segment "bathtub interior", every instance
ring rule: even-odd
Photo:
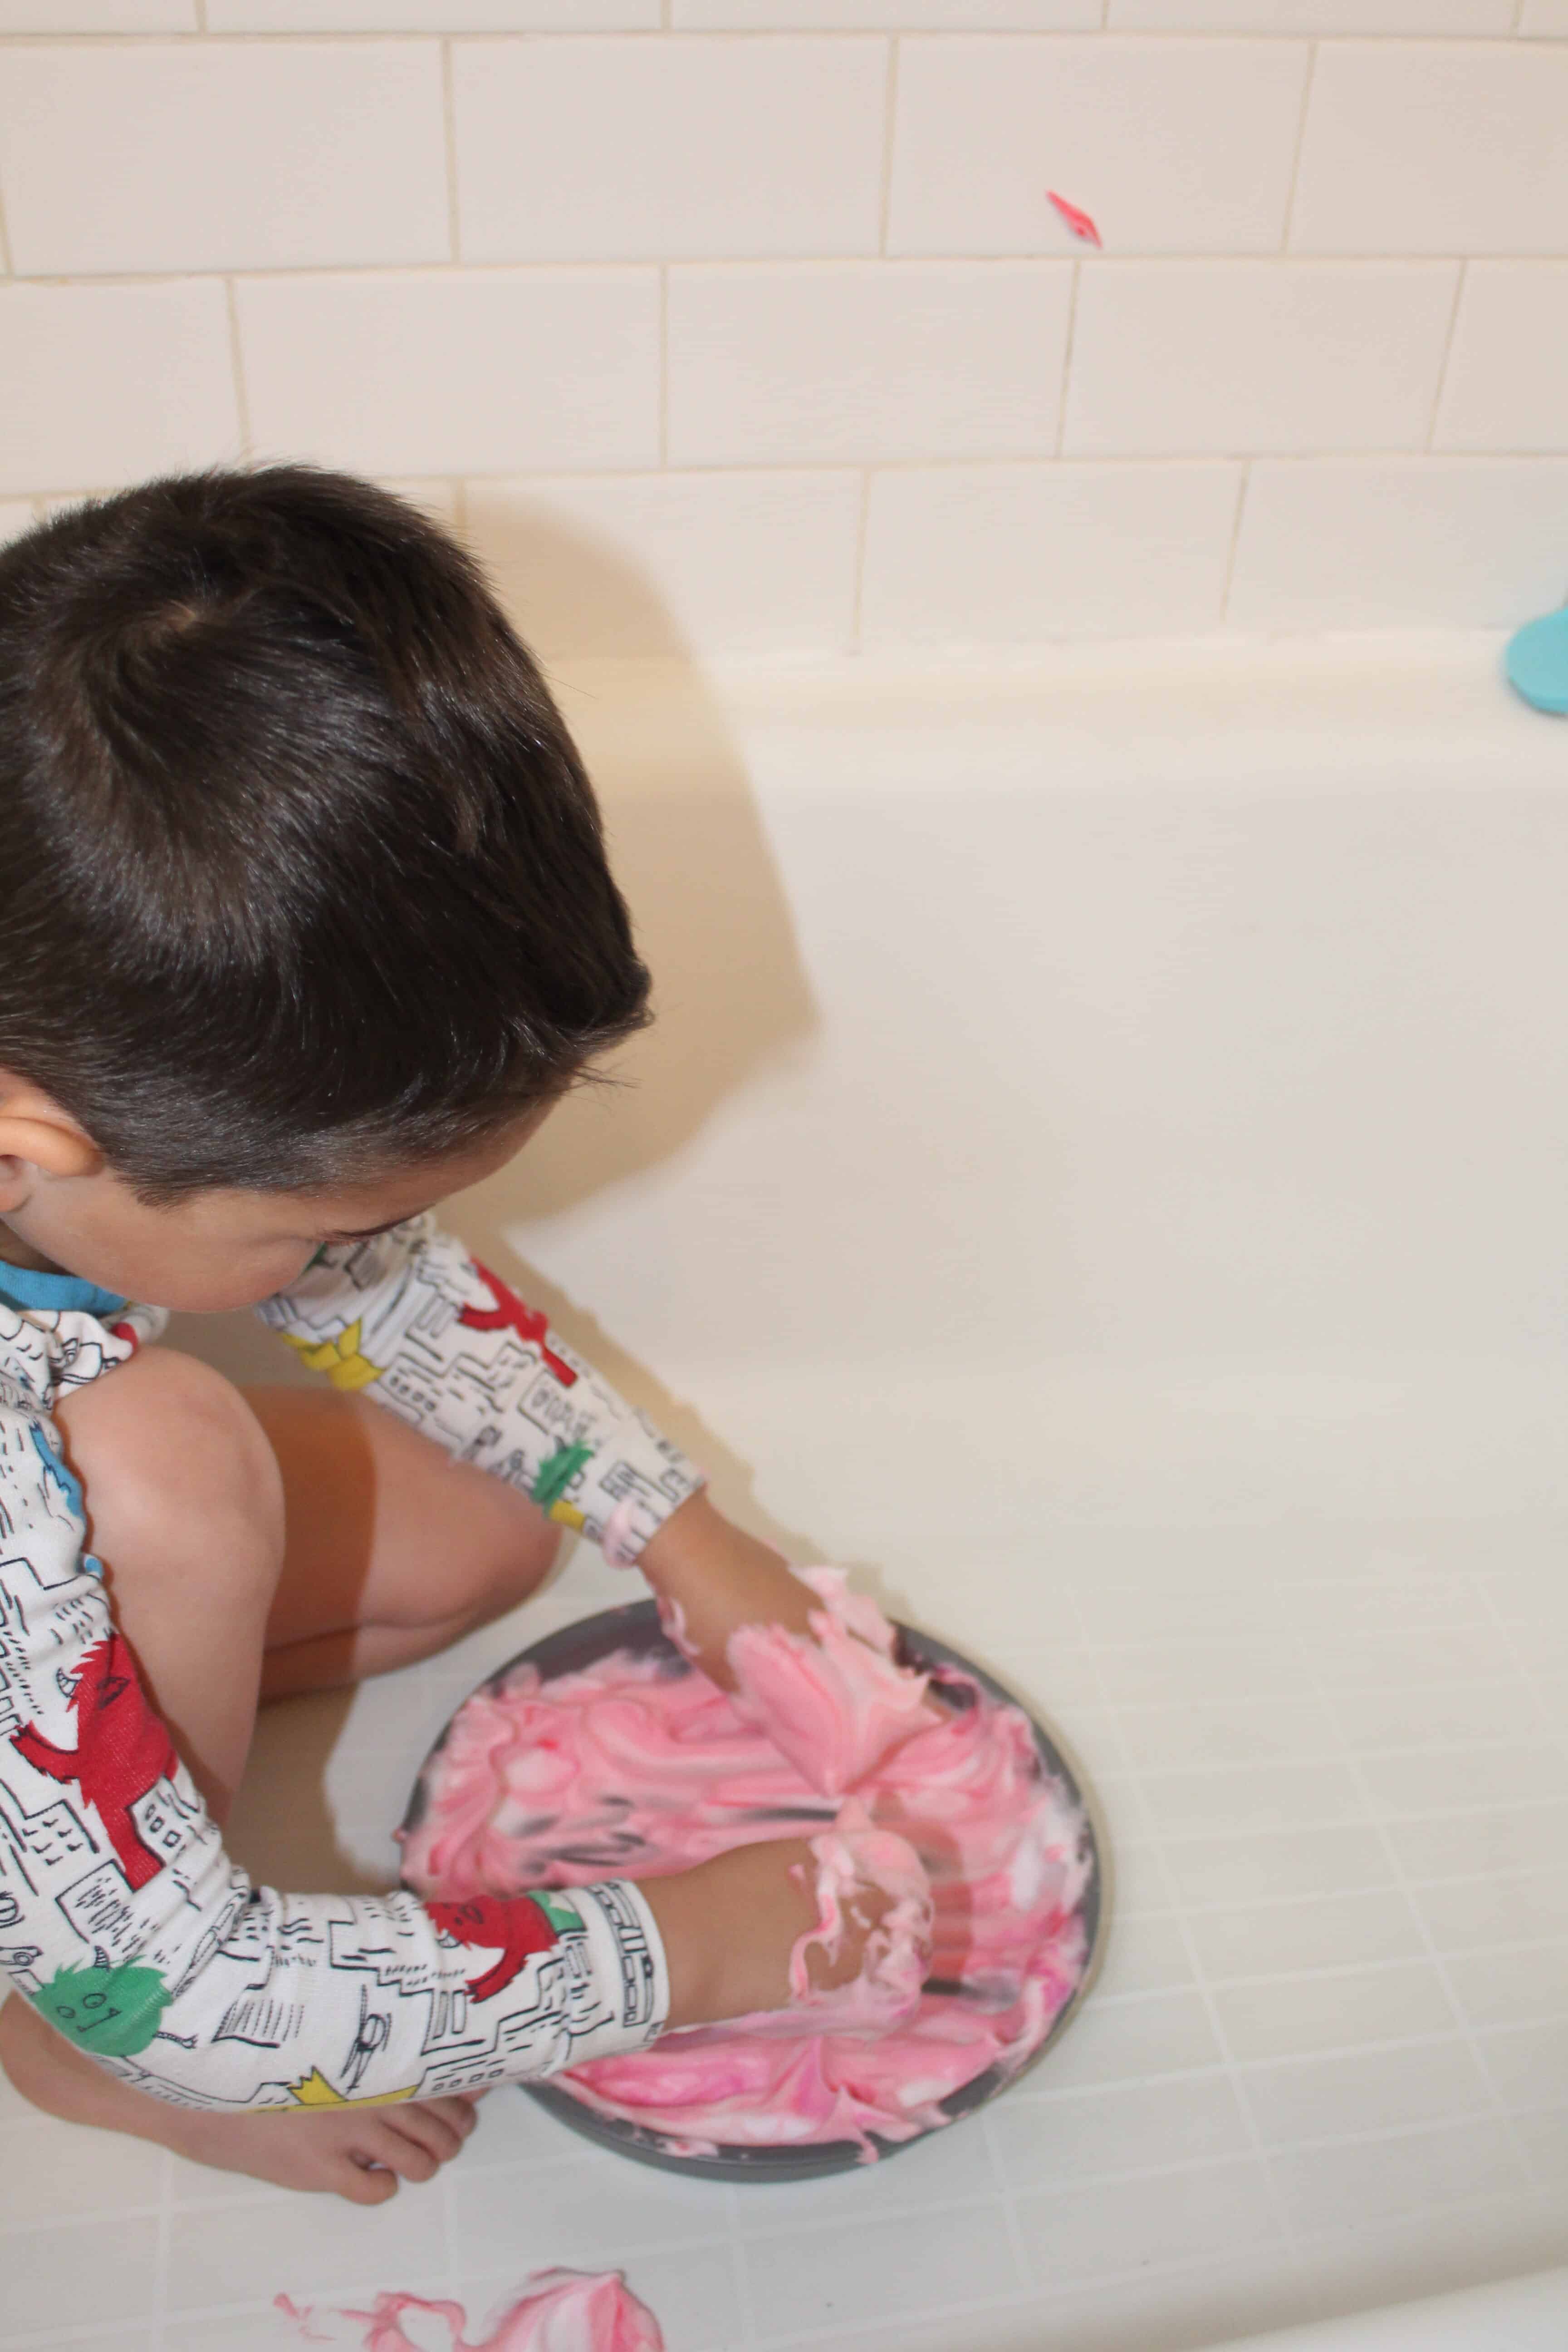
[[[531,1295],[710,1468],[721,1501],[795,1553],[849,1564],[889,1605],[981,1656],[1059,1725],[1101,1794],[1117,1862],[1110,1957],[1097,1993],[1046,2065],[982,2117],[863,2175],[765,2192],[668,2179],[592,2151],[516,2095],[497,2095],[462,2165],[377,2214],[351,2215],[4,2109],[0,2161],[12,2215],[0,2343],[216,2352],[287,2341],[270,2297],[350,2303],[378,2285],[459,2294],[476,2315],[536,2265],[619,2263],[663,2319],[671,2351],[1174,2352],[1562,2263],[1568,2156],[1568,1482],[1564,1186],[1568,1160],[1568,729],[1510,703],[1490,638],[1079,654],[1006,675],[581,673],[562,680],[659,983],[661,1023],[626,1059],[631,1087],[574,1099],[518,1166],[458,1205],[459,1231],[535,1276]],[[385,1881],[389,1829],[433,1732],[486,1668],[552,1627],[632,1596],[633,1583],[580,1549],[532,1607],[415,1672],[265,1717],[233,1842],[253,1869],[305,1886]],[[184,1325],[178,1336],[245,1377],[287,1377],[259,1333]]]

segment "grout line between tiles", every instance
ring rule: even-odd
[[[157,2229],[157,2243],[153,2283],[153,2293],[150,2324],[154,2345],[162,2351],[172,2278],[173,2245],[173,2159],[163,2152]]]
[[[0,47],[140,47],[165,44],[322,46],[412,45],[436,37],[430,28],[374,27],[366,29],[207,30],[159,27],[145,33],[121,30],[0,33]],[[683,44],[799,41],[867,45],[877,28],[844,26],[676,26],[662,23],[657,26],[603,26],[583,33],[565,26],[523,29],[458,29],[451,36],[467,43],[517,47],[543,40],[649,45],[669,31]],[[1214,30],[1121,30],[1102,26],[1107,47],[1189,48],[1300,44],[1304,37],[1299,29],[1277,33],[1268,26]],[[1491,49],[1512,52],[1510,33],[1354,31],[1342,28],[1313,37],[1319,47]],[[903,36],[938,46],[967,42],[987,46],[1022,39],[1042,46],[1096,41],[1095,28],[954,25],[913,28]],[[205,0],[193,2],[205,16]]]
[[[742,2344],[736,2352],[752,2352],[758,2341],[754,2307],[743,2238],[737,2228],[732,2231],[730,2242],[731,2270],[742,2326]]]
[[[1058,392],[1058,411],[1053,451],[1054,457],[1059,461],[1063,457],[1070,384],[1070,373],[1075,341],[1082,262],[1075,257],[1071,264],[1071,277]]]
[[[669,363],[668,359],[669,270],[668,264],[660,264],[658,271],[658,464],[660,470],[668,468]]]
[[[225,277],[224,283],[231,373],[242,453],[245,459],[249,460],[255,453],[244,367],[236,286],[232,278]]]
[[[868,466],[861,472],[854,563],[849,650],[859,654],[863,644],[863,601],[873,468]]]
[[[1245,2079],[1245,2070],[1229,2040],[1184,1906],[1175,1912],[1178,1933],[1226,2074],[1242,2116],[1254,2157],[1261,2165],[1268,2200],[1286,2248],[1293,2261],[1300,2259],[1296,2230],[1263,2138]],[[1130,1776],[1146,1818],[1150,1814],[1139,1769],[1134,1766]],[[1107,1702],[1119,1732],[1121,1728],[1120,1711],[1107,1695]],[[1285,1637],[1284,1612],[1275,1597],[1279,1618],[1279,1639]]]
[[[1433,450],[1447,379],[1450,369],[1459,312],[1468,278],[1468,258],[1460,261],[1457,273],[1448,314],[1446,334],[1435,386],[1424,446],[1429,452]]]
[[[1279,2182],[1252,2103],[1246,2068],[1233,2049],[1186,1917],[1178,1914],[1179,1930],[1226,2073],[1241,2113],[1253,2153],[1262,2166],[1269,2200],[1285,2245],[1293,2260],[1299,2259],[1300,2251],[1294,2223]]]
[[[1011,2172],[995,2140],[994,2101],[983,2107],[979,2118],[994,2175],[1001,2184],[1003,2215],[1021,2287],[1026,2294],[1035,2290],[1034,2264],[1024,2234]]]
[[[881,162],[878,252],[884,257],[888,255],[895,150],[897,94],[900,47],[900,37],[896,34],[889,39],[884,96],[883,148]]]
[[[1290,178],[1285,207],[1279,252],[1283,256],[1289,252],[1302,157],[1320,44],[1314,40],[1310,45],[1302,89]]]
[[[1231,598],[1246,509],[1252,478],[1252,458],[1246,458],[1241,461],[1235,509],[1220,602],[1219,625],[1223,627],[1229,624]]]
[[[667,268],[712,278],[750,274],[765,278],[845,277],[857,270],[904,278],[923,271],[965,270],[993,276],[1057,276],[1083,266],[1077,256],[1037,248],[917,252],[885,255],[874,251],[774,253],[715,251],[659,257],[637,251],[470,258],[459,266],[472,278],[502,276],[529,279],[626,276]],[[1562,271],[1562,255],[1498,247],[1459,252],[1418,250],[1370,254],[1289,253],[1152,247],[1094,257],[1093,268],[1111,274],[1145,271],[1153,264],[1176,271],[1215,268],[1227,271],[1286,270],[1303,276],[1334,273],[1366,276],[1394,268],[1425,273],[1468,263],[1503,263],[1545,276]],[[191,283],[224,276],[267,281],[337,277],[366,282],[447,275],[451,260],[416,257],[395,260],[339,258],[232,265],[164,263],[136,268],[51,268],[12,272],[21,282],[39,289]],[[1364,450],[1331,446],[1298,454],[1352,456]],[[1418,455],[1416,444],[1376,444],[1377,450]],[[1229,447],[1199,452],[1213,460],[1237,454]],[[1294,454],[1287,449],[1252,454]]]
[[[1262,2139],[1261,2133],[1244,2084],[1242,2065],[1229,2044],[1212,1990],[1205,1978],[1184,1911],[1178,1907],[1173,1916],[1197,1992],[1207,2017],[1212,2036],[1245,2126],[1256,2158],[1261,2162],[1268,2196],[1285,2245],[1294,2260],[1296,2253],[1295,2231]],[[1121,1732],[1120,1712],[1105,1689],[1100,1677],[1101,1696],[1119,1736]],[[1129,1776],[1145,1817],[1147,1813],[1140,1773],[1134,1766]],[[1206,2074],[1215,2070],[1205,2068],[1200,2071]],[[1146,2074],[1132,2080],[1149,2080]]]
[[[444,159],[447,191],[449,260],[455,265],[461,261],[458,150],[455,103],[455,76],[451,40],[444,39],[441,44],[441,73]]]
[[[1537,2183],[1537,2174],[1519,2127],[1517,2116],[1503,2096],[1487,2063],[1479,2039],[1457,1990],[1447,1960],[1414,1897],[1389,1831],[1389,1821],[1375,1808],[1359,1758],[1350,1753],[1348,1762],[1367,1806],[1370,1822],[1382,1845],[1454,2020],[1460,2039],[1468,2051],[1497,2118],[1501,2122],[1526,2180]],[[1311,1664],[1309,1670],[1321,1696],[1332,1697],[1321,1669]]]

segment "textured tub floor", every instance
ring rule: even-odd
[[[1568,2206],[1568,1524],[1546,1514],[1529,1520],[1052,1530],[1046,1562],[982,1541],[963,1572],[893,1596],[1010,1675],[1067,1731],[1104,1797],[1121,1876],[1109,1965],[1093,2001],[1037,2074],[982,2118],[863,2176],[772,2192],[679,2181],[591,2151],[511,2093],[496,2095],[461,2164],[373,2214],[264,2189],[34,2116],[8,2094],[0,2113],[0,2343],[10,2347],[88,2344],[119,2352],[236,2352],[289,2341],[270,2298],[352,2300],[380,2285],[460,2294],[476,2314],[538,2263],[620,2264],[663,2319],[671,2352],[805,2345],[873,2352],[1172,2352],[1241,2332],[1564,2260]],[[430,1667],[267,1719],[236,1844],[251,1865],[324,1886],[388,1863],[387,1830],[430,1735],[479,1674],[547,1627],[631,1592],[583,1554],[542,1601]]]

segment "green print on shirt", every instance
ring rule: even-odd
[[[552,1926],[559,1933],[581,1932],[584,1927],[582,1916],[567,1897],[550,1890],[530,1889],[529,1898],[542,1911]]]
[[[63,1969],[39,1990],[34,2002],[42,2016],[64,2036],[86,2051],[118,2057],[131,2056],[148,2047],[156,2035],[170,1996],[163,1979],[152,1969],[132,1965],[117,1967]]]
[[[578,1474],[594,1457],[594,1449],[587,1444],[563,1445],[542,1465],[530,1490],[531,1498],[547,1511],[558,1501]]]

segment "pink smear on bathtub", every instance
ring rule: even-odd
[[[448,2352],[664,2352],[664,2337],[652,2313],[626,2285],[621,2273],[585,2273],[553,2268],[530,2277],[519,2299],[499,2316],[490,2333],[469,2341],[465,2308],[455,2302],[428,2300],[403,2293],[381,2293],[370,2311],[342,2311],[335,2317],[364,2326],[361,2352],[422,2352],[402,2326],[403,2315],[416,2312],[439,2319],[448,2329]],[[331,2341],[309,2329],[313,2312],[300,2310],[287,2295],[279,2295],[275,2305],[311,2341]]]
[[[1103,241],[1097,226],[1090,215],[1054,191],[1047,190],[1047,197],[1073,235],[1081,241],[1091,243],[1098,248],[1102,247]]]
[[[889,2031],[889,2008],[837,2019],[800,2002],[771,2017],[670,2032],[647,2052],[590,2062],[556,2081],[597,2113],[644,2125],[686,2153],[858,2141],[863,2159],[949,2121],[943,2102],[994,2068],[1005,2083],[1037,2051],[1080,1981],[1089,1954],[1080,1909],[1092,1864],[1080,1808],[1043,1769],[1028,1717],[954,1669],[928,1679],[896,1665],[892,1628],[832,1570],[813,1570],[815,1643],[774,1627],[747,1629],[729,1652],[741,1685],[731,1698],[689,1664],[618,1653],[593,1668],[545,1683],[527,1665],[464,1706],[427,1773],[425,1811],[405,1839],[405,1875],[420,1892],[454,1898],[672,1873],[748,1842],[881,1831],[912,1846],[931,1883],[932,1946],[924,1989]]]

